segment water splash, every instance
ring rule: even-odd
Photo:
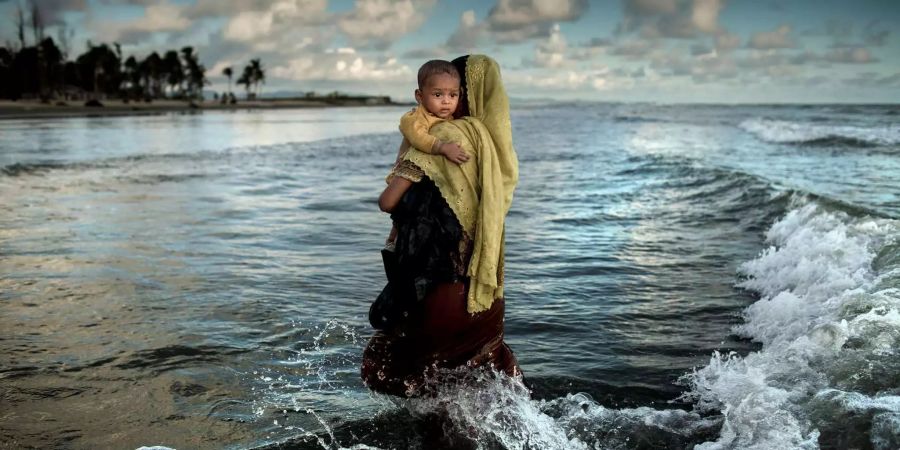
[[[882,443],[894,443],[900,430],[893,416],[900,413],[895,390],[900,384],[900,319],[900,296],[890,280],[895,278],[893,267],[873,268],[875,257],[893,244],[899,227],[895,220],[852,216],[842,212],[826,210],[813,202],[798,206],[771,227],[766,237],[771,246],[739,269],[747,278],[738,285],[760,293],[762,298],[744,311],[744,322],[733,331],[762,343],[763,349],[742,358],[735,354],[713,354],[708,365],[683,377],[692,389],[682,397],[695,402],[697,411],[711,413],[721,411],[725,418],[719,438],[696,447],[703,450],[720,449],[818,448],[820,443],[844,439],[847,444],[882,447]],[[835,425],[852,417],[861,417],[869,433],[852,432],[849,438],[841,437],[844,427]]]

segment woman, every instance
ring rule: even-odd
[[[431,132],[444,142],[458,142],[472,158],[463,165],[454,165],[442,157],[411,150],[392,172],[393,177],[378,202],[383,211],[391,212],[398,230],[395,249],[401,269],[409,279],[418,301],[402,327],[375,332],[363,354],[362,379],[374,391],[400,396],[422,395],[426,378],[435,375],[437,369],[463,367],[489,367],[512,376],[521,374],[513,353],[503,341],[503,227],[518,177],[517,158],[512,143],[508,102],[497,63],[485,55],[472,55],[453,60],[459,71],[464,92],[454,120],[434,125]]]

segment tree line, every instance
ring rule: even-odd
[[[18,47],[12,42],[0,47],[0,98],[16,100],[24,98],[37,98],[43,101],[87,98],[92,99],[120,98],[124,100],[145,101],[162,98],[192,100],[202,100],[204,86],[209,85],[204,65],[199,62],[199,54],[190,46],[166,51],[161,55],[155,51],[140,60],[132,55],[124,59],[119,43],[94,45],[88,40],[86,51],[72,60],[68,59],[68,44],[71,34],[65,27],[60,27],[57,41],[45,35],[40,10],[32,2],[29,21],[21,7],[17,9],[15,20],[18,36]],[[252,59],[236,82],[244,85],[249,99],[259,94],[260,86],[265,80],[265,71],[259,59]],[[222,73],[228,78],[229,98],[234,101],[231,91],[232,67],[226,67]],[[26,45],[26,30],[29,26],[33,34],[33,45]]]

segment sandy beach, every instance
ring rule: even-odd
[[[84,106],[84,101],[44,103],[34,100],[22,100],[18,101],[0,100],[0,120],[7,119],[55,118],[64,117],[90,117],[156,114],[175,112],[187,113],[208,110],[236,110],[334,107],[357,106],[382,106],[395,104],[388,99],[377,97],[321,98],[309,99],[280,99],[246,100],[233,104],[224,104],[210,100],[194,104],[180,100],[155,100],[151,102],[126,102],[116,99],[102,101],[103,106]]]

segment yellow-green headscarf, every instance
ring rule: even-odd
[[[518,161],[513,145],[508,100],[496,61],[484,55],[470,55],[466,65],[466,91],[469,109],[469,116],[435,125],[430,132],[444,142],[458,142],[470,156],[470,160],[458,166],[440,155],[433,155],[412,149],[403,157],[421,168],[437,187],[467,234],[474,242],[467,273],[470,283],[466,309],[472,314],[489,309],[494,299],[503,298],[503,255],[504,221],[512,201],[513,193],[518,180]]]

